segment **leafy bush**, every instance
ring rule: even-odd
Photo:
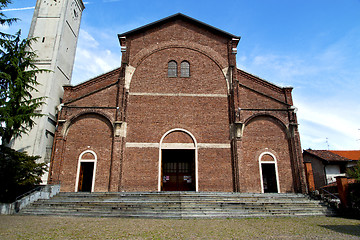
[[[355,166],[347,170],[347,176],[351,178],[353,178],[357,180],[357,182],[360,182],[360,159]]]

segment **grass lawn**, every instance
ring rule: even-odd
[[[232,219],[214,219],[208,220],[200,219],[182,220],[110,218],[87,218],[63,217],[19,216],[8,216],[0,215],[0,239],[360,239],[360,220],[329,217],[264,218]]]

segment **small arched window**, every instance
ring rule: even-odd
[[[185,61],[184,61],[182,62],[181,63],[181,77],[190,77],[190,66],[189,62]]]
[[[172,60],[168,62],[168,77],[177,77],[177,62],[173,60]]]

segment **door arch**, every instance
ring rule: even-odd
[[[94,192],[95,178],[96,169],[97,161],[97,156],[95,152],[91,150],[86,150],[80,154],[78,161],[77,173],[76,177],[75,192]]]
[[[280,187],[278,174],[277,161],[275,155],[270,152],[264,152],[260,154],[259,159],[260,180],[261,182],[261,192],[264,193],[280,193]]]
[[[161,138],[159,146],[159,162],[158,185],[158,191],[198,191],[198,151],[197,142],[194,136],[187,130],[179,128],[175,128],[166,132]],[[164,170],[166,174],[164,176]]]

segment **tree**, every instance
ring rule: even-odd
[[[16,138],[29,131],[35,124],[33,118],[42,116],[43,115],[34,111],[43,104],[44,97],[34,98],[32,96],[32,92],[37,91],[35,87],[38,83],[36,79],[36,74],[47,70],[38,69],[35,65],[36,54],[31,50],[31,43],[36,39],[21,39],[21,33],[19,30],[14,36],[7,36],[0,40],[0,120],[1,124],[0,131],[0,135],[2,139],[2,145],[5,146],[9,144],[11,140]]]
[[[46,70],[41,70],[34,66],[36,55],[31,48],[31,43],[37,39],[22,39],[20,30],[14,35],[12,35],[0,32],[0,129],[1,145],[5,146],[9,144],[11,140],[19,137],[22,133],[26,133],[35,125],[33,118],[42,115],[34,111],[43,104],[43,98],[32,98],[32,92],[36,91],[35,87],[38,83],[36,80],[36,74]],[[2,25],[6,24],[10,25],[19,19],[16,18],[8,18],[0,11],[0,23]],[[11,3],[11,0],[0,0],[0,10],[1,10]]]
[[[0,201],[13,201],[15,197],[24,192],[29,190],[36,184],[41,183],[41,176],[46,170],[46,163],[35,163],[39,156],[30,156],[23,152],[18,152],[6,146],[14,139],[23,133],[27,133],[35,123],[32,118],[43,116],[35,111],[38,108],[43,104],[43,98],[33,98],[31,93],[37,90],[35,88],[38,83],[36,79],[36,74],[47,70],[38,69],[35,65],[36,54],[31,50],[31,44],[35,39],[22,39],[20,30],[14,35],[12,35],[0,32],[0,136],[1,140],[0,151]],[[18,20],[15,18],[8,18],[0,11],[0,25],[10,24]],[[12,0],[0,0],[0,10],[6,7]]]
[[[19,20],[16,18],[6,18],[6,15],[2,12],[1,11],[2,9],[6,8],[8,4],[11,4],[11,0],[0,0],[0,21],[0,25],[6,25],[4,24],[10,25],[15,22]],[[0,32],[1,36],[2,35],[5,33]],[[8,35],[8,34],[4,34],[6,35]]]
[[[360,160],[358,160],[356,165],[353,167],[347,170],[347,175],[348,177],[356,179],[359,183],[360,181]]]
[[[30,190],[36,184],[41,183],[41,176],[46,170],[46,163],[36,163],[36,160],[40,157],[36,156],[28,156],[26,153],[18,152],[10,148],[4,146],[0,146],[0,202],[13,202],[17,196],[25,192]]]

